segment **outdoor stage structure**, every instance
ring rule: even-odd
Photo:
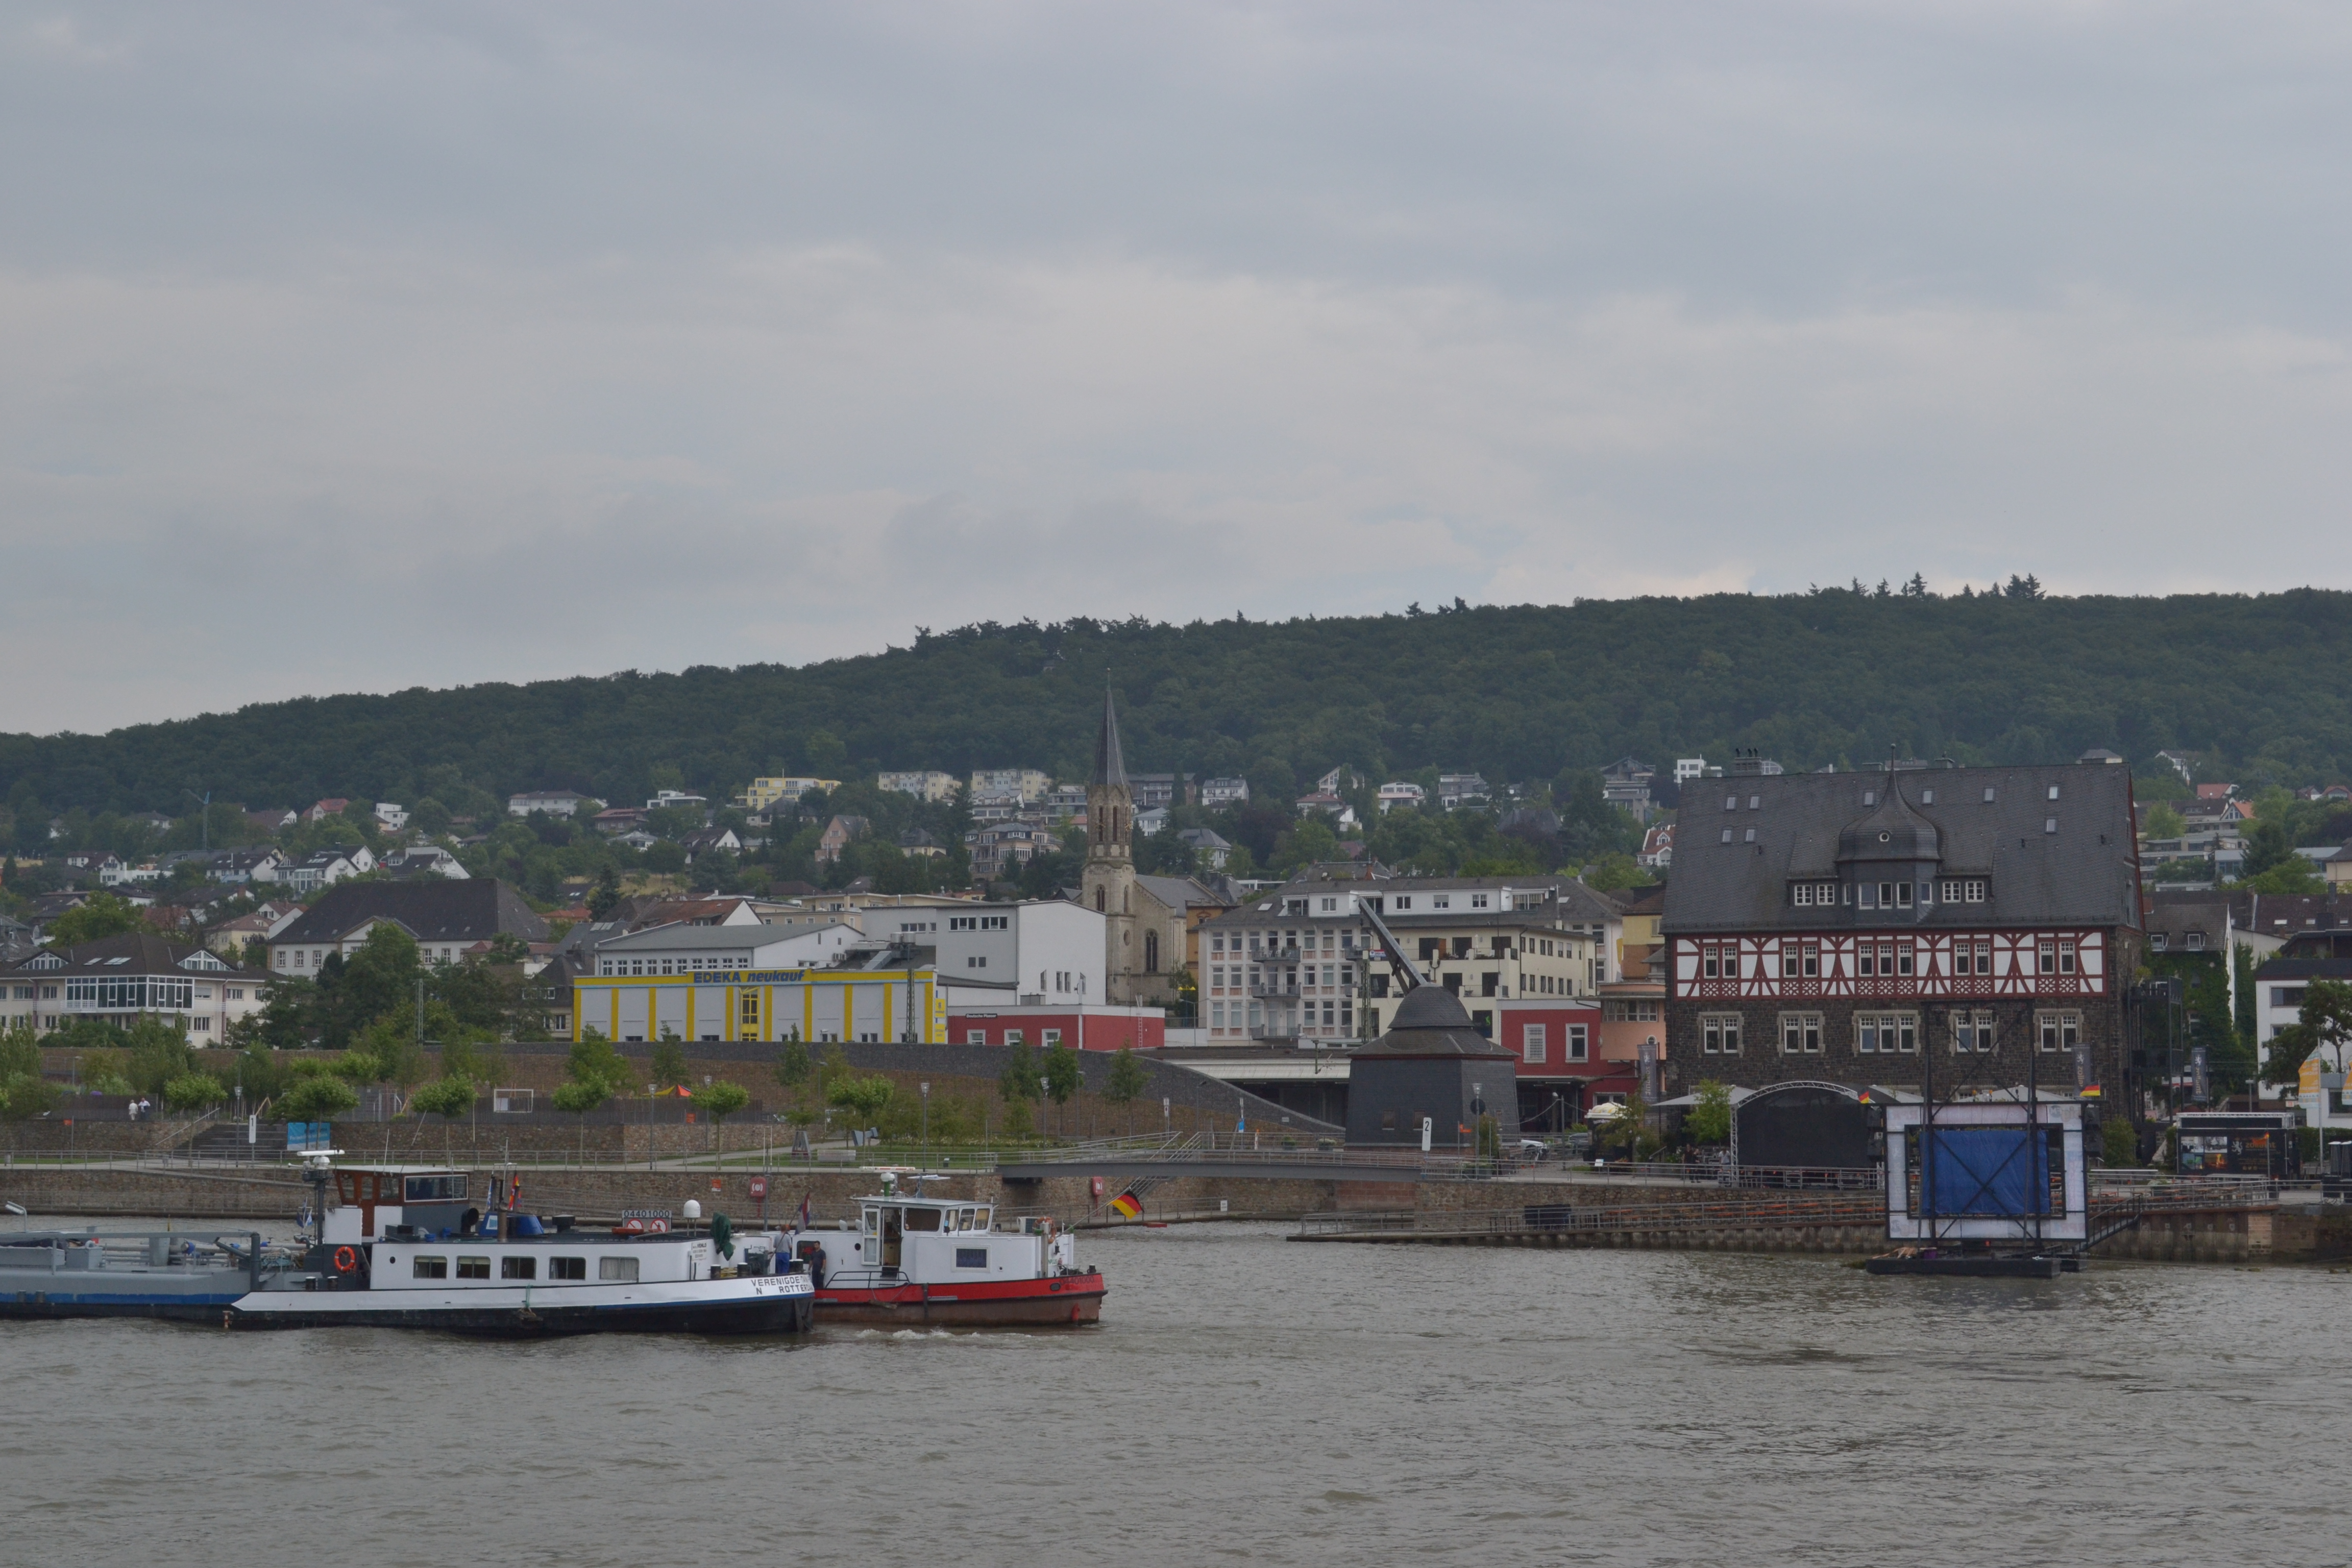
[[[2037,1255],[2052,1243],[2078,1248],[2089,1240],[2088,1179],[2084,1146],[2084,1106],[2079,1100],[2029,1099],[1955,1103],[1890,1104],[1885,1108],[1888,1239],[1930,1252],[1951,1244],[1981,1251],[2010,1244]]]

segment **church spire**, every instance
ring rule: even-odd
[[[1107,685],[1094,770],[1090,783],[1095,785],[1107,785],[1127,788],[1129,781],[1125,769],[1111,691]]]

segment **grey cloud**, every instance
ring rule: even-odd
[[[17,637],[98,643],[17,699],[6,728],[88,727],[293,692],[852,653],[966,618],[1344,613],[1458,594],[1500,600],[2033,571],[2068,591],[2259,586],[2343,575],[2347,379],[2342,202],[2352,27],[2335,8],[1886,5],[1367,6],[167,6],[13,12],[1,27],[0,510],[16,568],[47,586],[0,611]],[[2210,550],[2223,526],[2296,541],[2283,558]]]

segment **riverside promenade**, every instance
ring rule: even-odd
[[[927,1190],[1087,1226],[1248,1220],[1295,1223],[1299,1242],[1556,1248],[1624,1247],[1865,1255],[1885,1247],[1883,1210],[1874,1192],[1840,1178],[1817,1189],[1728,1185],[1679,1166],[1589,1169],[1553,1162],[1425,1160],[1388,1151],[1272,1150],[1187,1139],[944,1154],[928,1167]],[[848,1221],[881,1181],[877,1152],[793,1163],[760,1151],[663,1155],[628,1162],[518,1157],[510,1149],[451,1149],[453,1168],[520,1174],[526,1206],[596,1222],[635,1209],[679,1209],[688,1200],[748,1221],[762,1212],[751,1183],[763,1180],[770,1217],[796,1214],[804,1200],[815,1219]],[[2322,1261],[2352,1258],[2352,1212],[2313,1193],[2234,1178],[2168,1179],[2124,1171],[2099,1173],[2094,1186],[2094,1258],[2180,1262]],[[104,1160],[15,1159],[0,1167],[0,1198],[41,1217],[291,1220],[307,1196],[296,1162],[133,1154]],[[1134,1222],[1112,1214],[1108,1198],[1134,1192],[1145,1212]],[[913,1151],[891,1151],[887,1168],[904,1173],[921,1162]]]

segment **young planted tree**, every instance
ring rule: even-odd
[[[658,1088],[667,1089],[686,1085],[690,1079],[687,1061],[678,1037],[665,1028],[651,1053],[649,1067],[651,1079]]]
[[[1130,1047],[1121,1047],[1114,1055],[1102,1092],[1104,1098],[1127,1112],[1127,1131],[1132,1135],[1132,1106],[1148,1086],[1148,1076],[1140,1060]]]
[[[175,1077],[165,1084],[163,1096],[165,1105],[173,1110],[186,1113],[205,1110],[221,1103],[227,1098],[227,1091],[217,1079],[206,1073],[191,1072]]]
[[[274,1102],[274,1114],[278,1121],[330,1121],[356,1108],[359,1095],[347,1083],[331,1074],[320,1073],[306,1076]]]
[[[1696,1087],[1696,1103],[1685,1114],[1684,1130],[1693,1142],[1709,1145],[1727,1142],[1730,1135],[1732,1109],[1728,1088],[1719,1080],[1702,1079]]]
[[[1082,1067],[1076,1052],[1066,1045],[1057,1042],[1043,1052],[1039,1071],[1045,1080],[1045,1092],[1056,1107],[1065,1107],[1076,1096],[1083,1083]]]
[[[698,1096],[698,1103],[710,1118],[715,1130],[723,1127],[726,1118],[745,1109],[752,1098],[745,1087],[729,1080],[721,1079],[706,1086]]]

